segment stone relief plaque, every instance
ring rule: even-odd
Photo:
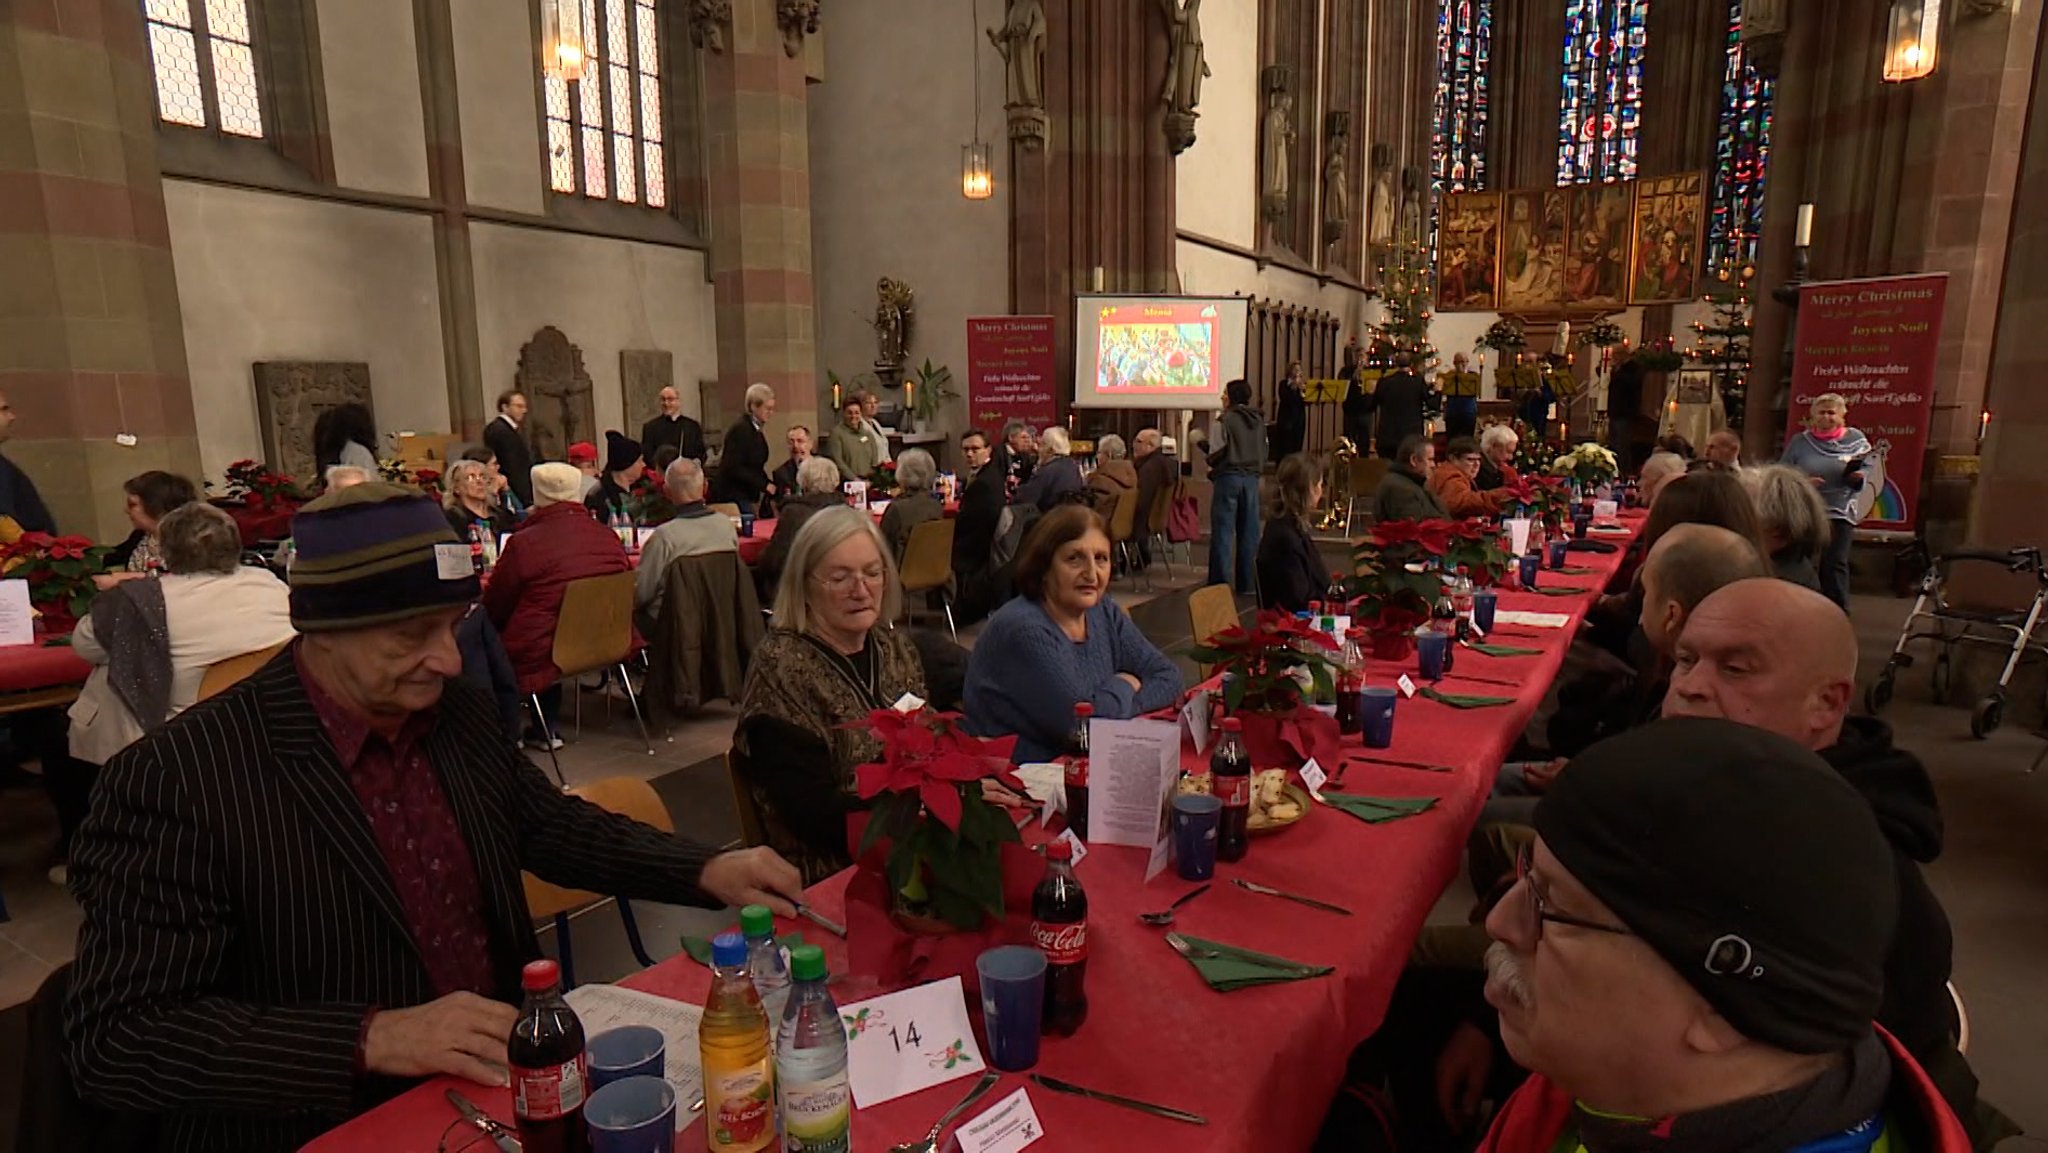
[[[318,480],[312,436],[314,424],[322,412],[346,403],[358,403],[374,411],[368,363],[353,362],[283,361],[252,363],[264,460],[272,470],[291,476],[302,485],[311,486]]]
[[[594,413],[593,383],[583,363],[582,353],[559,329],[546,325],[521,350],[514,383],[527,398],[530,406],[525,430],[537,461],[565,460],[567,446],[578,441],[599,441]]]
[[[665,350],[621,350],[620,355],[620,375],[622,390],[623,432],[634,437],[648,420],[659,414],[659,392],[673,384],[673,353]]]

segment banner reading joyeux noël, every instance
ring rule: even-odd
[[[1866,486],[1856,507],[1865,511],[1860,528],[1912,532],[1917,518],[1924,456],[1928,442],[1936,362],[1947,274],[1931,273],[1871,279],[1802,284],[1790,392],[1788,439],[1802,431],[1813,398],[1831,392],[1848,400],[1848,425],[1861,430],[1875,448],[1864,470]]]
[[[967,330],[969,420],[972,426],[994,433],[1010,420],[1020,420],[1040,429],[1056,422],[1054,347],[1054,317],[1046,316],[968,317]]]

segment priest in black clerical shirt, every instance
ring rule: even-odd
[[[703,461],[708,455],[700,423],[682,413],[678,391],[671,386],[662,388],[659,394],[660,413],[647,421],[643,427],[640,444],[648,459],[653,460],[663,446],[675,447],[677,457]]]

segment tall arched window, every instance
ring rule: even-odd
[[[1486,185],[1486,151],[1488,120],[1488,78],[1492,24],[1492,0],[1441,0],[1437,34],[1437,82],[1434,106],[1433,171],[1437,194],[1483,189]]]
[[[544,79],[551,186],[556,192],[664,208],[669,200],[663,115],[661,49],[655,0],[590,0],[582,6],[586,60],[582,80],[572,83],[552,78]]]
[[[247,0],[145,0],[144,9],[150,41],[160,119],[165,122],[250,138],[265,137],[264,110],[256,64],[255,39]]]
[[[1649,0],[1567,0],[1560,113],[1559,184],[1627,181],[1636,177]]]
[[[1730,0],[1724,78],[1709,222],[1707,268],[1754,266],[1757,244],[1762,225],[1775,82],[1763,76],[1750,64],[1740,37],[1742,0]]]

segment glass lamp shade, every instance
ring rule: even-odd
[[[582,80],[587,54],[583,36],[583,0],[542,0],[542,69],[547,78],[568,82]]]
[[[986,143],[977,141],[963,146],[962,151],[962,195],[969,200],[982,200],[990,198],[993,193],[993,183],[990,160],[990,148]]]
[[[1930,74],[1936,66],[1941,18],[1941,0],[1892,0],[1889,17],[1882,79],[1887,82],[1905,82],[1920,79]]]

